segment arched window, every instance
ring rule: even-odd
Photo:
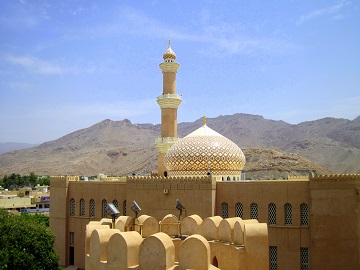
[[[228,204],[225,202],[224,201],[221,205],[222,213],[222,218],[228,218]]]
[[[306,203],[302,203],[300,206],[300,225],[303,226],[307,226],[309,222],[308,215],[308,205]]]
[[[80,200],[80,216],[84,216],[85,214],[85,201],[82,197]]]
[[[285,225],[292,225],[292,205],[288,203],[287,202],[284,206],[284,211],[285,217],[284,215]]]
[[[102,201],[102,216],[103,218],[107,217],[107,211],[106,213],[107,205],[108,205],[106,200],[104,198]]]
[[[309,252],[308,248],[301,247],[300,250],[300,258],[301,268],[299,269],[304,270],[309,270]]]
[[[70,200],[70,216],[75,216],[75,200],[76,199],[72,198]]]
[[[126,200],[124,200],[123,203],[123,215],[126,216],[126,211],[127,205],[126,207],[127,203],[126,205]]]
[[[253,219],[258,219],[258,205],[255,203],[251,203],[250,206],[250,218]]]
[[[273,225],[276,224],[276,205],[274,203],[270,203],[268,206],[268,223],[269,225]]]
[[[115,207],[118,208],[118,202],[115,198],[113,201],[114,202],[112,202]]]
[[[215,255],[212,261],[212,265],[218,267],[218,261],[216,256]]]
[[[230,181],[230,176],[228,176],[227,179],[227,181]]]
[[[269,246],[269,269],[271,270],[275,270],[279,269],[277,267],[277,246]]]
[[[236,202],[235,209],[235,216],[238,217],[243,218],[243,204],[239,202],[237,204]]]
[[[90,209],[89,214],[90,217],[95,217],[95,203],[94,199],[90,199],[90,206],[89,211]]]

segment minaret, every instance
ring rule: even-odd
[[[168,48],[165,52],[163,56],[164,62],[159,65],[162,71],[163,75],[163,94],[157,97],[157,102],[161,109],[161,137],[156,139],[155,146],[159,152],[158,161],[158,174],[162,176],[162,175],[166,175],[166,169],[164,163],[164,157],[166,153],[174,143],[178,140],[177,129],[177,111],[178,107],[181,103],[181,96],[176,94],[176,75],[177,71],[180,66],[176,61],[175,63],[176,55],[170,46],[170,39],[168,43]]]

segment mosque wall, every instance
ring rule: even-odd
[[[127,200],[130,204],[134,199],[142,209],[141,214],[151,215],[158,219],[170,213],[178,217],[179,211],[174,207],[177,199],[186,207],[182,214],[185,216],[196,214],[203,218],[205,217],[214,215],[216,180],[210,176],[192,177],[182,178],[184,177],[140,177],[128,177],[127,186]]]
[[[311,223],[312,248],[311,253],[311,265],[316,269],[360,269],[360,175],[327,175],[329,176],[312,177],[310,181],[311,211],[312,214]]]
[[[216,207],[215,214],[224,217],[240,217],[244,219],[256,219],[260,222],[268,223],[269,232],[269,246],[274,264],[280,269],[301,269],[301,248],[309,250],[310,246],[309,212],[308,209],[310,205],[309,179],[292,181],[284,180],[268,180],[229,182],[218,182],[216,194]]]
[[[84,269],[85,267],[84,262],[85,250],[84,252],[85,234],[85,230],[86,226],[90,221],[99,220],[105,216],[104,208],[107,203],[115,203],[123,214],[123,206],[126,199],[126,183],[122,181],[79,181],[79,177],[59,176],[61,177],[51,177],[51,199],[50,226],[54,231],[56,236],[55,247],[60,257],[60,265],[67,265],[72,264]]]
[[[89,221],[100,220],[104,217],[103,212],[104,200],[108,203],[116,201],[121,214],[135,216],[130,209],[131,200],[135,200],[143,210],[139,214],[153,216],[159,220],[169,213],[179,217],[179,212],[175,207],[175,202],[178,198],[187,209],[183,212],[183,218],[196,214],[202,218],[218,215],[219,222],[224,218],[240,217],[244,219],[257,218],[259,222],[268,224],[268,233],[270,264],[276,265],[277,269],[301,269],[301,265],[311,265],[311,269],[359,269],[360,247],[360,175],[346,176],[337,175],[333,176],[310,177],[310,180],[299,179],[293,180],[270,180],[227,182],[216,182],[212,176],[183,178],[175,177],[128,177],[128,181],[77,181],[78,178],[51,177],[51,199],[50,224],[56,235],[55,249],[59,252],[61,265],[69,265],[73,249],[74,266],[85,268],[84,256],[85,228]],[[92,217],[90,202],[94,200]],[[85,203],[82,211],[81,198]]]

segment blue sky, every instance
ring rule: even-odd
[[[169,38],[181,66],[177,76],[177,92],[183,96],[183,101],[178,111],[178,122],[191,122],[205,115],[209,117],[239,113],[259,114],[269,119],[282,120],[294,124],[326,117],[353,119],[360,114],[360,2],[354,1],[189,1],[50,1],[31,0],[11,1],[0,2],[0,142],[16,142],[39,143],[55,139],[108,118],[114,120],[130,119],[134,123],[160,123],[160,110],[155,98],[162,93],[162,75],[159,66]]]

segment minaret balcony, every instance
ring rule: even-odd
[[[164,62],[159,65],[159,66],[163,73],[164,72],[177,72],[177,71],[180,66],[178,63],[174,62]]]
[[[175,94],[164,94],[157,97],[157,102],[161,108],[173,108],[177,109],[180,104],[181,104],[182,100],[182,99],[181,95]]]
[[[155,146],[157,150],[161,153],[166,153],[171,147],[174,144],[180,139],[176,137],[160,137],[155,139]]]

